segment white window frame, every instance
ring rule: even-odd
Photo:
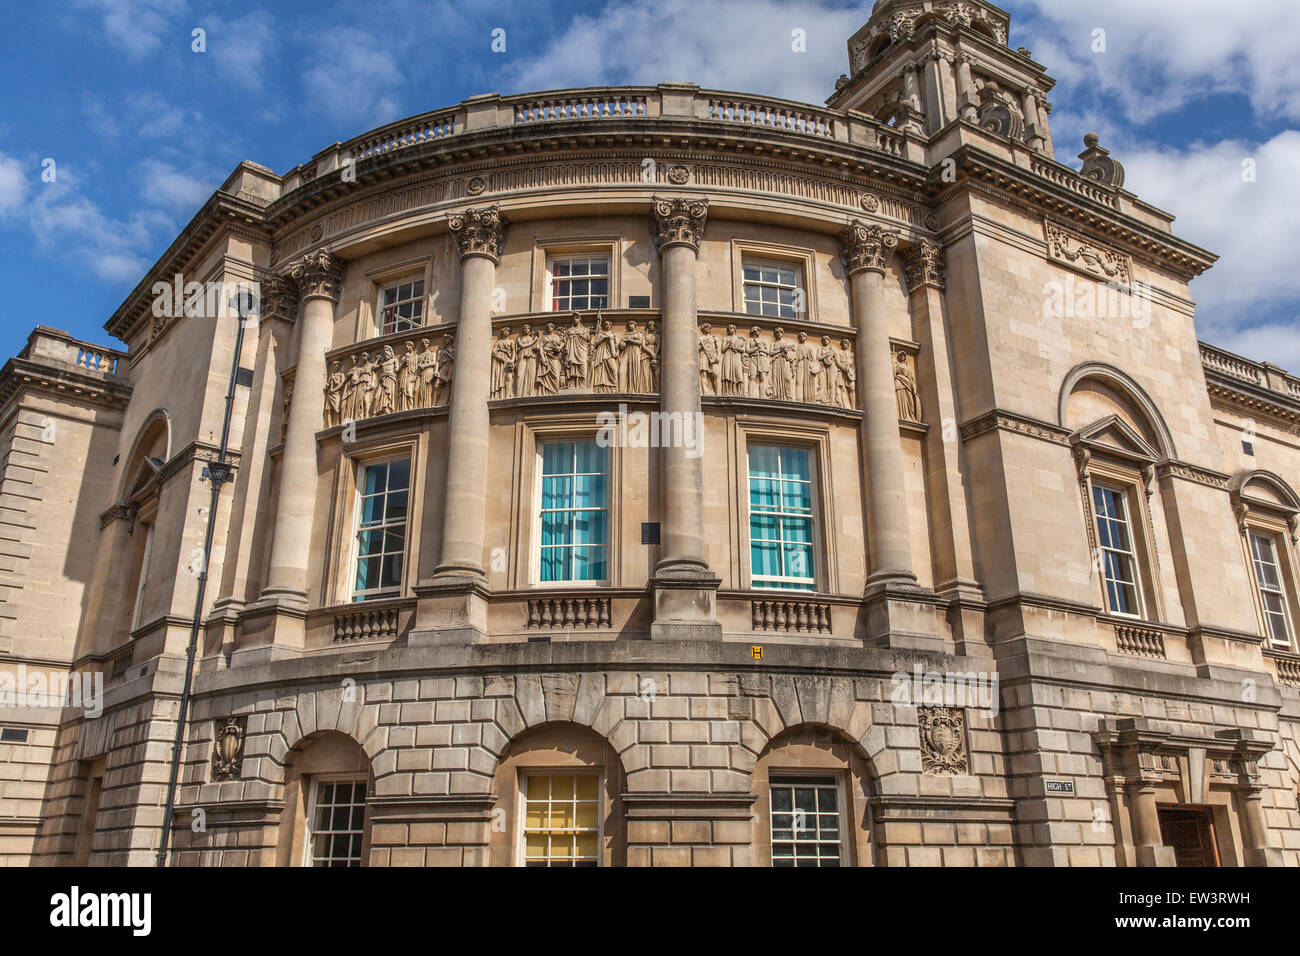
[[[768,775],[768,839],[770,854],[769,865],[775,869],[777,857],[775,852],[778,842],[775,838],[775,810],[773,804],[773,790],[778,787],[816,786],[822,788],[833,789],[836,795],[836,812],[838,819],[838,867],[848,866],[847,842],[848,834],[845,799],[846,793],[843,774],[833,771],[815,772],[810,770],[789,772],[773,770]],[[790,843],[796,847],[795,861],[797,869],[797,848],[800,842],[820,844],[832,841],[815,839],[801,841],[796,837],[799,831],[795,829],[796,839],[789,841],[778,841],[782,844]],[[830,780],[830,784],[813,782]]]
[[[745,527],[745,541],[749,558],[748,565],[749,589],[794,596],[814,594],[820,591],[818,573],[821,562],[819,508],[819,475],[816,449],[800,444],[786,444],[776,440],[753,438],[745,443],[744,475]],[[765,447],[803,451],[809,455],[810,508],[807,515],[791,513],[789,517],[807,517],[811,523],[811,549],[813,565],[809,579],[784,576],[758,575],[753,565],[753,509],[751,489],[750,450],[754,447]],[[779,583],[802,584],[812,583],[810,588],[797,587],[785,588],[775,585]],[[779,521],[784,512],[762,510],[758,513],[776,515]],[[758,577],[767,579],[760,584]],[[778,482],[787,480],[778,476]]]
[[[392,335],[424,327],[427,316],[427,284],[425,274],[415,274],[380,283],[377,291],[375,311],[376,320],[375,324],[378,335]],[[386,328],[385,315],[387,309],[404,305],[409,303],[419,303],[419,322],[413,322],[404,318],[400,321],[408,323],[408,328]],[[418,283],[421,287],[419,294],[396,301],[390,305],[385,305],[384,299],[386,292],[407,285],[413,286]]]
[[[1296,645],[1296,635],[1286,577],[1288,570],[1279,543],[1280,535],[1255,527],[1247,527],[1247,548],[1258,601],[1263,619],[1266,638],[1272,647],[1293,651]],[[1261,579],[1261,562],[1256,552],[1255,544],[1256,540],[1267,544],[1271,558],[1271,564],[1278,583],[1277,588],[1267,588]],[[1279,600],[1286,639],[1279,642],[1274,634],[1270,621],[1271,612],[1265,599],[1265,594],[1275,594]]]
[[[1093,480],[1090,485],[1092,519],[1097,540],[1096,547],[1101,557],[1099,571],[1107,613],[1126,618],[1145,619],[1147,608],[1142,560],[1138,550],[1138,539],[1133,517],[1137,510],[1132,499],[1132,489],[1119,483]],[[1104,558],[1108,552],[1127,558],[1133,578],[1136,612],[1119,611],[1112,607],[1107,564]],[[1128,551],[1103,545],[1101,538],[1101,522],[1104,518],[1097,509],[1096,494],[1098,490],[1111,492],[1123,504],[1124,514],[1117,519],[1107,515],[1105,520],[1117,520],[1121,522],[1128,541]]]
[[[155,519],[144,525],[147,530],[135,594],[132,616],[129,630],[133,632],[140,626],[143,609],[144,598],[154,540]]]
[[[557,252],[548,252],[546,259],[546,284],[545,295],[546,311],[553,312],[569,313],[573,311],[587,312],[597,309],[609,310],[615,305],[613,297],[613,258],[610,250],[602,249],[593,251]],[[604,278],[606,284],[605,305],[601,306],[588,305],[576,308],[571,304],[573,296],[571,292],[567,298],[570,304],[557,307],[556,290],[556,283],[560,281],[571,281],[574,276],[556,276],[555,268],[558,263],[579,261],[593,262],[599,261],[604,263],[605,270],[603,275],[595,275],[594,278]],[[588,291],[587,298],[593,298],[592,294]],[[589,273],[588,278],[594,277]]]
[[[526,867],[528,863],[526,835],[528,831],[527,823],[528,799],[528,782],[531,777],[552,777],[559,776],[592,777],[596,779],[596,802],[597,812],[595,865],[599,868],[604,865],[605,780],[604,771],[600,769],[578,768],[529,768],[520,771],[518,794],[516,856],[518,866]],[[548,795],[548,809],[551,801]]]
[[[405,594],[409,571],[411,518],[412,514],[412,487],[414,483],[413,463],[411,454],[399,454],[355,462],[352,531],[348,562],[346,566],[346,599],[348,603],[363,604],[373,601],[400,597]],[[381,524],[364,530],[361,526],[364,494],[364,479],[367,468],[390,464],[399,461],[406,461],[408,470],[407,505],[402,527],[403,538],[402,553],[402,578],[396,591],[380,591],[366,592],[357,590],[356,581],[362,531],[388,530],[389,524]],[[389,553],[380,551],[381,555]]]
[[[544,480],[544,445],[549,444],[596,442],[595,436],[569,435],[538,435],[535,445],[535,478],[533,494],[532,525],[533,529],[530,580],[539,588],[562,588],[608,586],[612,580],[613,546],[614,531],[613,526],[612,490],[613,448],[599,446],[605,455],[605,503],[603,508],[569,509],[564,510],[596,511],[603,510],[606,516],[606,542],[605,577],[600,579],[571,579],[559,581],[543,581],[541,577],[542,535],[542,491]]]
[[[795,321],[805,317],[807,310],[805,264],[801,262],[746,255],[741,259],[741,303],[745,315],[756,317]],[[791,307],[793,313],[787,316],[781,312],[783,306],[777,301],[777,313],[773,316],[761,310],[762,303],[761,292],[758,304],[761,311],[751,311],[751,303],[747,291],[751,285],[762,288],[789,289],[794,293],[794,303]],[[792,286],[779,281],[774,283],[761,280],[753,281],[748,279],[743,272],[748,268],[787,270],[793,273],[794,279]],[[802,296],[805,307],[802,314],[796,306]]]
[[[316,859],[313,851],[316,836],[315,819],[321,785],[345,783],[362,783],[362,827],[359,833],[361,840],[361,848],[358,866],[365,866],[366,824],[366,807],[368,778],[365,774],[329,773],[312,776],[306,780],[309,790],[304,831],[302,867],[316,868]],[[332,831],[328,833],[346,832],[351,833],[356,831]]]

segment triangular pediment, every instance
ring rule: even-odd
[[[1118,415],[1112,415],[1080,429],[1071,435],[1071,444],[1085,446],[1095,453],[1105,452],[1150,464],[1158,460],[1159,454],[1134,428]]]

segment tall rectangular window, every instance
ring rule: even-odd
[[[600,813],[599,776],[589,774],[529,774],[526,779],[524,802],[524,864],[533,867],[557,867],[598,866],[600,844]]]
[[[424,279],[415,279],[387,286],[381,291],[380,334],[390,334],[409,330],[423,324],[424,286]]]
[[[410,469],[409,459],[398,459],[364,466],[361,477],[358,521],[356,569],[352,600],[358,601],[398,595],[401,591],[405,545]]]
[[[607,486],[608,458],[606,450],[594,441],[543,442],[540,450],[542,469],[540,515],[540,581],[545,582],[581,581],[602,581],[607,578],[608,520]]]
[[[1141,592],[1136,551],[1133,538],[1128,497],[1124,491],[1094,483],[1093,495],[1103,576],[1109,609],[1113,613],[1137,616],[1141,615]]]
[[[812,467],[809,449],[751,445],[748,449],[750,509],[751,576],[753,587],[815,591]]]
[[[309,818],[310,822],[308,850],[310,865],[316,867],[359,867],[362,862],[366,789],[366,781],[359,779],[320,781],[315,784]]]
[[[794,264],[746,260],[743,265],[743,295],[746,314],[785,318],[796,318],[800,286],[800,268]]]
[[[151,556],[154,540],[154,522],[144,525],[145,531],[145,542],[143,548],[135,594],[130,628],[133,632],[140,625],[143,610],[145,590],[150,569]]]
[[[553,258],[550,264],[551,286],[550,293],[552,311],[567,312],[575,310],[583,311],[609,308],[610,259],[604,256],[569,256]]]
[[[1249,538],[1256,579],[1264,614],[1267,633],[1274,645],[1288,648],[1292,645],[1290,612],[1274,537],[1257,532],[1251,532]]]
[[[839,788],[835,777],[772,776],[770,787],[772,865],[776,867],[840,867],[842,859]]]

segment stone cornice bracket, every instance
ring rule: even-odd
[[[468,209],[463,213],[454,214],[448,218],[448,228],[456,240],[462,260],[474,256],[490,259],[494,264],[499,264],[501,252],[504,248],[509,222],[502,214],[498,205],[475,209]]]
[[[902,250],[905,275],[909,294],[922,287],[930,287],[943,291],[946,287],[946,265],[944,252],[939,244],[928,239],[920,238]]]
[[[884,275],[890,257],[898,245],[898,234],[875,225],[869,225],[859,220],[855,220],[840,234],[841,254],[847,273],[851,275],[864,270],[874,271]]]
[[[294,263],[289,274],[304,301],[310,298],[325,298],[337,302],[340,296],[343,274],[343,262],[331,253],[322,249],[308,254]]]
[[[685,245],[697,252],[706,226],[708,210],[708,199],[665,198],[653,197],[651,208],[652,233],[658,250],[661,254],[667,248],[674,245]]]
[[[292,322],[297,314],[299,297],[297,283],[287,276],[273,274],[259,278],[259,294],[258,313],[259,321],[280,319]]]

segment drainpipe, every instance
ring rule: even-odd
[[[156,866],[166,867],[175,803],[181,757],[191,695],[195,658],[208,576],[208,568],[220,495],[224,484],[233,480],[233,467],[227,460],[229,433],[238,378],[246,320],[256,307],[251,293],[239,293],[231,302],[238,314],[237,335],[225,403],[224,417],[218,458],[204,466],[203,477],[210,482],[211,489],[202,559],[187,651],[186,668],[172,753],[166,802]]]

